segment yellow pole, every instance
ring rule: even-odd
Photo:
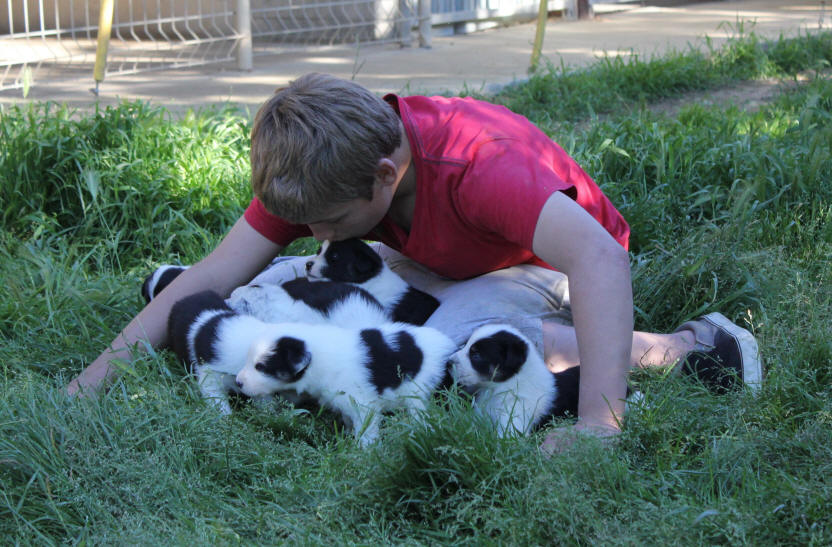
[[[96,57],[94,69],[94,77],[96,84],[93,93],[98,96],[99,83],[104,80],[106,65],[108,47],[111,33],[113,18],[114,4],[113,0],[101,0],[99,18],[99,22],[97,40]]]
[[[548,14],[548,0],[540,0],[537,21],[537,25],[529,69],[529,73],[534,73],[537,69],[542,48],[545,30]]]

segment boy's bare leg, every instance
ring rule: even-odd
[[[630,363],[632,368],[661,366],[671,366],[681,359],[690,351],[694,349],[695,341],[692,332],[686,331],[669,334],[638,332],[633,332],[633,338]],[[574,328],[557,322],[544,321],[542,326],[545,363],[554,372],[559,372],[573,366],[579,366],[578,349]],[[565,450],[575,442],[578,433],[588,434],[600,438],[603,443],[607,444],[618,435],[617,430],[588,426],[580,421],[573,427],[557,427],[549,433],[541,446],[543,452],[550,455]]]
[[[657,334],[637,331],[633,333],[633,340],[631,356],[631,368],[671,366],[678,361],[694,348],[695,342],[691,331],[685,331],[669,334]],[[574,328],[570,326],[551,321],[543,321],[544,358],[551,372],[560,372],[570,367],[579,365],[578,348]]]

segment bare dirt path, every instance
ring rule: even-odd
[[[774,78],[739,82],[715,89],[689,92],[681,96],[659,101],[649,105],[648,109],[653,112],[674,116],[684,107],[694,102],[706,106],[717,106],[722,107],[733,106],[748,111],[755,111],[776,99],[781,93],[790,91],[808,83],[815,74],[806,72],[791,80]],[[818,76],[828,79],[832,76],[832,72],[826,71]]]
[[[466,89],[491,93],[506,85],[525,79],[536,27],[533,22],[502,27],[468,35],[436,36],[431,49],[414,47],[402,49],[395,45],[371,46],[357,49],[353,46],[334,47],[321,51],[278,52],[255,57],[255,68],[247,73],[225,65],[108,77],[102,85],[97,98],[87,90],[94,84],[90,76],[82,81],[57,81],[33,87],[27,99],[21,98],[20,89],[0,93],[0,105],[49,100],[66,103],[75,108],[92,109],[97,105],[116,104],[122,100],[146,100],[180,114],[196,107],[232,103],[253,113],[276,88],[306,72],[325,72],[355,80],[377,93],[397,92],[405,94],[456,92]],[[570,22],[555,18],[547,24],[542,56],[556,65],[586,66],[596,62],[599,56],[639,54],[645,56],[703,46],[703,37],[707,35],[712,45],[717,47],[735,34],[738,22],[762,38],[788,37],[829,28],[829,8],[818,0],[721,0],[708,2],[682,2],[666,7],[640,6],[628,11],[606,14],[594,19]]]

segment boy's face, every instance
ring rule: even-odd
[[[315,238],[320,241],[328,240],[337,241],[366,235],[382,220],[389,210],[393,195],[393,188],[389,185],[378,182],[373,185],[373,198],[369,201],[361,198],[337,204],[333,206],[314,222],[307,223]]]

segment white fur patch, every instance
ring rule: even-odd
[[[368,349],[361,337],[361,331],[330,325],[311,325],[289,324],[273,325],[267,335],[253,343],[244,368],[236,376],[243,393],[252,396],[260,396],[279,391],[293,390],[301,395],[308,395],[340,414],[346,424],[352,427],[356,437],[363,446],[377,438],[382,413],[393,408],[407,408],[417,419],[428,398],[444,378],[447,360],[456,348],[450,339],[434,329],[394,323],[378,327],[387,343],[393,345],[398,333],[405,332],[412,337],[422,357],[419,369],[412,377],[405,378],[394,388],[384,389],[380,394],[373,380],[368,362]],[[282,380],[260,369],[272,354],[272,349],[278,341],[287,337],[302,341],[310,362],[304,363],[303,374],[294,381]],[[393,368],[396,363],[384,363]]]
[[[463,348],[454,354],[451,360],[451,372],[457,382],[465,388],[473,392],[477,409],[487,415],[495,425],[500,436],[515,434],[526,434],[545,417],[549,414],[557,394],[552,374],[546,366],[542,358],[536,351],[533,344],[515,328],[508,325],[485,325],[475,330]],[[506,331],[515,335],[527,345],[526,360],[516,374],[503,381],[495,381],[490,377],[485,377],[473,368],[469,355],[472,345],[479,341],[490,337],[501,331]]]
[[[389,315],[410,287],[406,282],[390,269],[385,262],[381,259],[381,270],[373,277],[364,283],[355,283],[355,285],[365,290],[378,300]],[[322,243],[320,252],[307,262],[307,278],[311,280],[327,280],[322,271],[326,266],[325,254],[330,244],[328,240]]]
[[[263,321],[273,323],[283,323],[296,322],[312,324],[321,324],[330,323],[345,327],[362,328],[379,325],[390,321],[384,311],[372,305],[358,294],[353,294],[337,303],[326,313],[311,307],[302,301],[293,299],[280,285],[264,284],[241,286],[234,290],[225,302],[238,313],[251,315]]]
[[[206,322],[217,315],[229,312],[222,310],[209,310],[200,314],[188,329],[187,345],[190,362],[197,377],[202,395],[213,403],[224,414],[230,414],[231,410],[228,400],[228,392],[237,391],[235,376],[245,365],[245,361],[250,345],[266,332],[268,325],[251,316],[237,315],[222,318],[217,325],[216,337],[212,345],[215,355],[210,361],[203,361],[196,356],[195,340],[197,335]]]

